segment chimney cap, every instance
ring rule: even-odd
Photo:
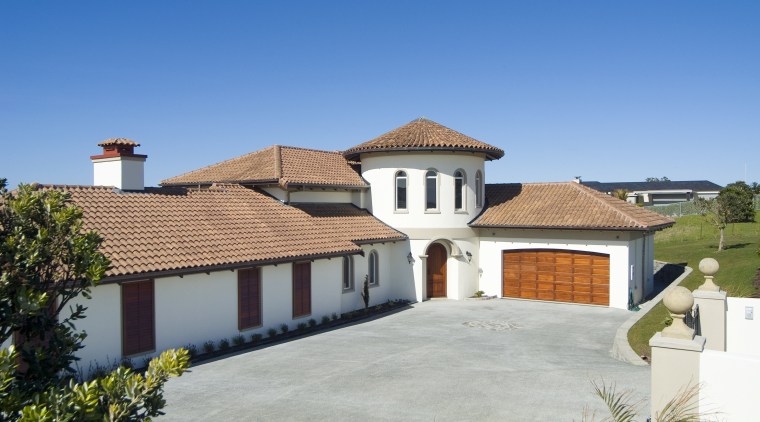
[[[109,138],[97,144],[97,145],[102,147],[111,146],[129,146],[133,147],[140,146],[140,144],[136,142],[126,138]]]

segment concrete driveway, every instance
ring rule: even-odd
[[[650,370],[614,360],[609,354],[616,329],[631,314],[626,311],[598,307],[496,299],[481,301],[427,301],[392,315],[196,366],[183,376],[172,380],[166,385],[167,415],[160,420],[280,420],[379,421],[395,420],[426,421],[471,421],[581,420],[585,404],[605,415],[603,402],[592,394],[591,380],[615,382],[619,390],[634,389],[636,398],[648,397]],[[647,416],[648,400],[642,408]]]

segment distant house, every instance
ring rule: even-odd
[[[486,184],[485,162],[501,158],[505,151],[425,119],[419,119],[340,153],[276,145],[164,180],[161,187],[144,187],[143,166],[147,157],[133,152],[138,143],[120,137],[100,143],[102,154],[92,156],[96,186],[47,185],[40,188],[69,192],[73,202],[82,208],[85,228],[96,230],[105,238],[102,248],[113,264],[87,303],[89,317],[77,325],[89,334],[80,355],[83,364],[153,356],[162,350],[241,334],[264,333],[271,327],[290,326],[363,307],[360,291],[365,278],[370,288],[370,306],[396,298],[421,301],[431,298],[464,299],[479,290],[493,296],[593,304],[624,309],[643,300],[653,289],[654,232],[674,224],[673,220],[575,183]]]
[[[691,201],[697,198],[709,199],[715,198],[723,187],[707,180],[687,181],[629,182],[613,182],[581,181],[576,179],[580,184],[610,195],[617,190],[627,190],[627,202],[646,205],[664,205],[681,202]]]

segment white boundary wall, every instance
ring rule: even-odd
[[[727,352],[760,355],[760,299],[754,298],[745,298],[727,297],[727,303],[726,324]],[[745,312],[747,307],[751,308],[753,313],[753,319],[749,320],[745,318]]]
[[[760,356],[747,355],[709,350],[705,350],[701,353],[699,369],[700,393],[700,412],[721,412],[717,415],[719,420],[734,421],[752,421],[758,419],[757,404],[757,381],[760,376]]]

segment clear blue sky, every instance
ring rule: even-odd
[[[504,149],[507,156],[488,165],[487,182],[567,181],[580,174],[585,180],[638,181],[650,176],[667,176],[672,180],[707,179],[722,184],[745,178],[760,182],[760,1],[500,1],[496,2],[390,1],[155,1],[0,1],[0,177],[7,177],[11,186],[24,182],[92,184],[91,155],[100,152],[96,144],[109,137],[128,137],[143,144],[137,151],[147,155],[146,182],[152,186],[165,178],[274,144],[343,150],[422,116]]]

